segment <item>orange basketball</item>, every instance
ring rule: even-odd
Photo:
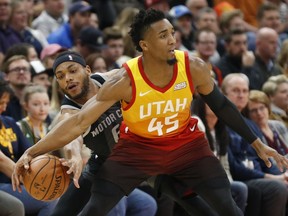
[[[42,155],[32,159],[29,170],[23,176],[23,183],[28,193],[33,197],[38,200],[47,201],[51,201],[56,199],[60,197],[67,189],[69,185],[70,181],[70,176],[66,172],[68,169],[68,167],[62,166],[60,161],[58,157],[51,155]]]

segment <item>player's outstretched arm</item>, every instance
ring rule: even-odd
[[[241,114],[232,102],[225,97],[220,91],[213,81],[211,77],[210,72],[205,63],[200,60],[191,60],[191,71],[195,87],[198,92],[203,99],[217,116],[220,119],[224,122],[231,128],[238,133],[245,139],[249,142],[256,151],[258,155],[265,163],[269,168],[271,165],[269,158],[273,158],[276,162],[278,167],[281,171],[285,168],[288,168],[288,160],[284,156],[280,155],[277,151],[262,143],[260,139],[256,137],[247,124]]]

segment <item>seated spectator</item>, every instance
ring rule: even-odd
[[[22,42],[24,42],[23,41],[20,35],[11,28],[8,23],[9,23],[9,19],[11,14],[11,0],[0,0],[1,9],[0,14],[1,14],[0,19],[0,65],[2,64],[4,56],[6,53],[9,47],[10,47],[15,44]]]
[[[16,32],[20,34],[24,42],[28,43],[34,46],[35,50],[37,51],[38,57],[39,57],[42,50],[48,43],[46,38],[42,33],[41,31],[33,29],[28,26],[28,13],[25,7],[25,3],[21,0],[12,0],[11,9],[11,15],[10,17],[9,24]]]
[[[48,94],[46,88],[40,85],[34,84],[25,87],[23,94],[22,100],[22,104],[27,113],[26,117],[17,122],[21,130],[24,135],[29,141],[31,145],[35,144],[37,142],[47,134],[49,125],[45,121],[48,116],[50,106],[50,102]]]
[[[72,3],[69,8],[69,21],[65,23],[58,29],[50,34],[47,39],[50,44],[55,43],[59,44],[60,45],[69,49],[73,47],[75,44],[79,36],[79,34],[82,28],[85,27],[89,26],[90,22],[90,16],[92,8],[86,1],[79,1]]]
[[[251,90],[249,96],[249,101],[247,106],[243,111],[251,120],[255,122],[262,132],[268,145],[273,148],[279,153],[283,155],[288,154],[288,130],[285,125],[282,121],[274,120],[269,120],[269,116],[271,112],[270,101],[268,97],[264,92],[257,90]]]
[[[5,62],[11,57],[15,55],[21,55],[26,57],[28,61],[39,60],[38,54],[37,53],[33,45],[32,45],[28,43],[20,42],[22,43],[16,44],[12,46],[8,49],[4,59],[4,63]]]
[[[53,63],[55,59],[58,55],[60,53],[63,51],[67,50],[66,48],[61,46],[58,44],[49,44],[43,49],[40,55],[40,58],[46,68],[52,68],[53,64]]]
[[[27,84],[28,85],[31,81],[31,74],[30,65],[25,56],[19,55],[15,55],[11,57],[4,63],[3,67],[3,71],[5,74],[5,80],[9,81],[9,85],[12,89],[14,93],[13,96],[7,106],[6,110],[3,114],[11,117],[16,121],[17,121],[25,117],[26,115],[25,111],[21,105],[20,100],[23,94],[23,90]]]
[[[103,35],[102,31],[94,27],[93,27],[87,26],[89,27],[84,27],[80,32],[75,44],[74,50],[79,53],[85,58],[89,55],[93,53],[101,53],[102,49],[106,47],[104,44],[103,39]]]
[[[223,77],[231,73],[243,73],[247,74],[251,72],[253,68],[253,66],[255,59],[253,52],[249,51],[248,52],[247,41],[247,37],[246,33],[242,30],[238,29],[233,29],[226,35],[225,40],[225,48],[226,50],[224,56],[221,57],[219,62],[215,64],[222,72]]]
[[[210,61],[211,57],[215,54],[217,44],[217,40],[215,32],[214,32],[210,29],[205,28],[197,31],[196,31],[194,40],[195,44],[195,51],[193,54],[202,59],[208,66],[211,71],[211,74],[214,78],[217,83],[218,86],[221,86],[222,80],[223,78],[222,73],[219,68]]]
[[[277,49],[278,33],[274,30],[270,28],[265,27],[259,29],[256,35],[255,61],[252,70],[246,70],[245,73],[248,77],[250,82],[250,89],[255,89],[260,90],[269,77],[277,75],[282,74],[281,68],[275,63],[275,61],[277,54]]]
[[[44,86],[49,93],[51,91],[50,86],[51,88],[51,80],[53,77],[54,73],[52,68],[47,68],[47,70],[40,60],[33,60],[35,61],[30,61],[31,71],[31,79],[32,83]]]
[[[44,8],[44,9],[39,16],[32,21],[32,28],[35,29],[39,30],[44,34],[45,38],[47,38],[49,34],[50,34],[55,31],[68,21],[68,18],[64,11],[65,7],[65,0],[56,0],[58,1],[52,0],[43,0]]]
[[[193,32],[192,23],[193,17],[191,12],[186,6],[182,5],[178,5],[173,7],[172,7],[169,12],[169,15],[172,17],[174,25],[175,25],[178,27],[182,34],[181,35],[182,45],[183,43],[184,47],[190,51],[191,51],[194,49],[193,44],[193,36],[194,36]]]
[[[270,118],[273,119],[283,121],[287,128],[288,128],[288,116],[287,112],[288,106],[288,78],[284,75],[278,75],[276,76],[271,76],[268,80],[268,81],[264,83],[262,89],[268,96],[271,102],[271,113]]]
[[[91,72],[93,73],[98,72],[104,73],[102,72],[107,72],[107,66],[105,60],[101,54],[95,53],[91,53],[93,54],[88,55],[85,60],[87,64],[91,68]]]
[[[0,170],[0,190],[10,194],[21,200],[24,205],[25,210],[25,214],[46,215],[50,215],[56,204],[57,200],[50,202],[46,202],[37,200],[30,196],[23,185],[21,186],[22,190],[22,193],[16,192],[12,190],[11,176],[13,171],[13,167],[15,163],[20,157],[24,152],[25,150],[31,146],[28,141],[23,135],[20,129],[16,123],[11,117],[3,116],[2,114],[5,110],[10,98],[13,93],[8,84],[4,82],[0,82],[0,119],[1,127],[0,132],[1,136],[0,149],[0,158],[6,161],[5,166],[5,170]]]
[[[255,203],[251,206],[247,206],[248,215],[259,216],[268,216],[275,215],[284,216],[286,211],[287,197],[287,176],[279,170],[273,163],[269,169],[261,160],[260,162],[256,152],[248,142],[236,132],[229,128],[228,129],[230,143],[228,149],[228,157],[231,173],[234,180],[243,181],[249,188],[253,188],[256,193],[247,193],[253,196],[257,195],[257,199],[251,201]],[[225,77],[222,83],[222,91],[235,105],[240,112],[247,106],[249,99],[249,79],[245,74],[239,73],[233,73]],[[263,135],[257,125],[249,119],[245,118],[246,122],[258,137],[263,139]]]

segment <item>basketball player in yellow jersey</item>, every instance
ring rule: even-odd
[[[273,157],[280,169],[288,168],[288,161],[274,150],[262,143],[251,131],[235,107],[218,89],[214,84],[209,71],[204,62],[196,58],[189,57],[183,52],[175,50],[174,28],[161,11],[151,9],[146,11],[142,10],[136,16],[131,26],[130,35],[138,51],[142,52],[142,55],[129,61],[120,70],[107,73],[108,79],[100,89],[96,96],[90,99],[78,113],[61,122],[56,126],[40,141],[26,151],[16,164],[12,177],[14,190],[20,186],[20,176],[24,170],[29,168],[29,163],[33,157],[61,147],[73,140],[86,130],[100,115],[117,101],[122,101],[123,123],[120,130],[120,137],[111,154],[99,170],[97,187],[91,189],[91,197],[88,204],[83,210],[81,215],[91,215],[104,216],[124,195],[128,194],[143,181],[153,175],[164,174],[169,175],[182,182],[198,194],[221,216],[243,215],[240,209],[238,209],[231,196],[230,185],[224,170],[211,151],[203,133],[198,130],[197,121],[191,117],[190,104],[193,97],[194,89],[198,92],[219,118],[249,141],[258,154],[269,168],[271,164],[268,158]],[[68,61],[71,56],[56,58],[53,68],[57,78],[68,75],[67,71],[85,70],[85,67]],[[67,87],[78,91],[82,88],[75,80],[73,84],[67,83]],[[75,175],[74,182],[80,177]]]

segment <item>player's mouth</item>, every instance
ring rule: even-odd
[[[70,84],[65,88],[68,90],[73,90],[78,86],[75,84]]]

